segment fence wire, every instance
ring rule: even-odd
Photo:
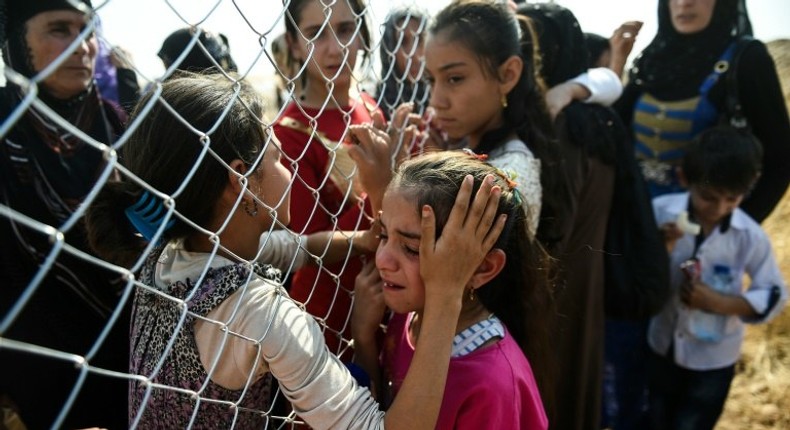
[[[235,103],[245,103],[235,96],[213,126],[205,130],[181,117],[161,96],[162,84],[199,53],[232,84],[247,81],[257,85],[268,101],[262,125],[268,129],[280,123],[301,135],[305,151],[283,157],[281,162],[294,171],[287,192],[298,185],[308,190],[308,200],[290,204],[301,208],[304,226],[296,227],[276,223],[261,238],[256,259],[245,263],[266,262],[272,255],[271,245],[277,235],[300,244],[301,254],[280,258],[286,284],[304,259],[313,263],[314,270],[302,272],[299,282],[311,289],[296,301],[299,308],[312,312],[333,352],[348,360],[350,356],[350,305],[353,301],[353,280],[361,264],[350,248],[339,264],[323,264],[329,245],[320,254],[309,254],[300,235],[313,232],[313,220],[320,219],[321,230],[345,231],[367,228],[372,217],[355,181],[356,171],[347,154],[348,126],[358,119],[349,112],[362,107],[369,115],[380,109],[388,118],[401,102],[413,102],[419,114],[427,101],[427,92],[422,80],[422,60],[419,53],[427,23],[415,4],[408,4],[404,16],[385,32],[385,16],[376,16],[370,3],[362,1],[364,8],[354,16],[354,29],[337,29],[329,25],[334,7],[350,0],[310,0],[320,4],[326,18],[319,28],[304,34],[296,21],[297,37],[307,47],[308,56],[301,64],[288,58],[290,49],[284,35],[286,21],[293,19],[281,2],[215,1],[196,14],[191,2],[156,0],[157,6],[169,12],[189,32],[181,51],[169,59],[163,74],[154,77],[147,69],[135,68],[128,53],[115,50],[116,62],[129,63],[143,92],[151,96],[137,106],[137,113],[118,137],[97,140],[50,106],[43,94],[47,91],[46,83],[70,57],[95,37],[103,47],[123,46],[126,41],[107,38],[100,21],[101,12],[134,0],[94,0],[85,29],[47,66],[28,78],[9,65],[4,67],[5,81],[20,88],[19,101],[3,114],[0,132],[4,151],[23,150],[28,143],[15,138],[12,132],[32,115],[70,139],[98,154],[102,161],[88,193],[64,212],[44,220],[32,217],[6,198],[5,185],[0,210],[0,221],[8,225],[18,243],[3,243],[12,252],[28,252],[36,262],[36,268],[24,276],[21,287],[4,294],[0,317],[0,353],[9,351],[72,365],[78,373],[67,396],[59,400],[59,413],[50,424],[54,429],[63,426],[89,375],[126,381],[145,388],[146,394],[136,415],[129,416],[130,426],[136,427],[145,411],[147,397],[158,390],[184,394],[194,404],[221,404],[265,417],[266,428],[283,428],[301,422],[287,404],[281,391],[273,386],[268,406],[251,412],[241,404],[260,377],[251,372],[238,400],[216,399],[204,393],[209,379],[191,389],[160,384],[157,379],[167,356],[172,355],[178,332],[192,330],[187,324],[213,325],[225,335],[205,369],[210,379],[231,339],[259,346],[266,338],[252,338],[231,328],[241,302],[236,303],[227,320],[215,320],[190,310],[190,302],[199,291],[205,276],[219,255],[242,261],[218,239],[230,221],[230,217],[216,230],[209,230],[181,212],[177,200],[204,160],[218,160],[242,188],[233,208],[241,210],[242,198],[247,194],[249,174],[238,174],[210,147],[217,128]],[[85,214],[105,185],[118,180],[132,182],[164,202],[164,219],[143,253],[128,267],[102,260],[75,235],[82,234]],[[119,155],[139,125],[156,105],[163,105],[193,136],[187,144],[200,147],[198,159],[173,193],[160,191],[128,170]],[[74,262],[89,268],[59,285],[97,311],[102,322],[83,350],[61,350],[47,342],[16,337],[14,329],[39,294],[48,294],[41,287],[44,280],[67,273]],[[103,366],[94,359],[119,333],[116,326],[139,294],[169,302],[177,318],[176,328],[162,349],[160,359],[145,375]],[[183,297],[174,296],[141,278],[140,271],[170,219],[179,220],[205,235],[214,246],[200,277],[191,282],[192,289]],[[351,108],[343,107],[340,138],[328,137],[323,118],[331,111],[338,112],[340,101],[334,92],[336,75],[322,75],[328,94],[319,106],[302,107],[309,64],[317,61],[317,39],[329,37],[343,53],[339,69],[352,68]],[[214,45],[229,28],[214,20],[207,24],[219,8],[231,5],[234,18],[225,20],[229,27],[243,22],[249,29],[249,37],[260,49],[244,53],[249,60],[234,73]],[[323,177],[307,180],[300,175],[310,147],[321,146],[328,153]],[[107,289],[116,292],[110,306],[92,296],[97,285],[82,278],[93,273],[110,273]],[[359,55],[348,48],[361,39],[366,28],[372,33]],[[258,198],[257,205],[272,214],[288,201],[284,194],[272,208]],[[137,23],[142,31],[157,26],[157,17],[140,14],[146,21]],[[288,112],[296,112],[307,120],[291,127]],[[49,249],[35,249],[26,239],[36,235],[36,243],[49,243]],[[326,201],[330,189],[341,197]],[[35,163],[33,154],[28,158],[17,162]],[[270,137],[265,145],[280,145]],[[49,315],[34,315],[45,322]],[[138,3],[148,8],[153,1]],[[349,58],[357,58],[356,64],[349,64]]]

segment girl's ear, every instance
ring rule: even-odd
[[[523,70],[523,61],[521,57],[516,55],[513,55],[506,60],[498,67],[498,71],[500,86],[500,94],[505,95],[509,93],[516,85],[521,77],[521,74]]]
[[[238,175],[244,175],[247,171],[247,167],[243,161],[239,159],[234,159],[228,164],[233,171],[228,171],[228,183],[227,190],[236,195],[237,197],[242,191],[242,186]]]
[[[487,254],[473,275],[470,281],[471,288],[476,289],[486,284],[496,277],[501,272],[505,265],[507,257],[505,253],[502,249],[494,248]]]

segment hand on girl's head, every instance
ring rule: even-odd
[[[461,298],[463,292],[476,269],[494,245],[505,225],[506,215],[496,216],[501,191],[500,187],[494,185],[494,176],[487,175],[475,196],[472,196],[473,180],[471,176],[466,177],[461,186],[450,214],[439,238],[435,240],[436,222],[432,208],[427,205],[422,208],[420,253],[420,274],[425,285],[427,304],[432,296]]]

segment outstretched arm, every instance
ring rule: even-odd
[[[382,389],[382,378],[379,360],[379,348],[377,336],[386,308],[383,297],[381,278],[373,260],[369,260],[355,279],[354,300],[352,312],[351,328],[354,344],[354,362],[362,368],[371,379],[371,391],[376,399],[381,399]]]

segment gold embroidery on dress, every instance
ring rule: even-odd
[[[342,142],[337,142],[330,139],[323,132],[317,131],[290,117],[283,117],[278,123],[287,128],[301,132],[313,138],[313,136],[326,148],[329,153],[329,162],[326,168],[329,172],[329,179],[338,187],[339,191],[345,195],[350,192],[350,198],[360,198],[363,193],[359,181],[354,181],[353,177],[355,173],[356,166],[349,154],[349,145]]]

